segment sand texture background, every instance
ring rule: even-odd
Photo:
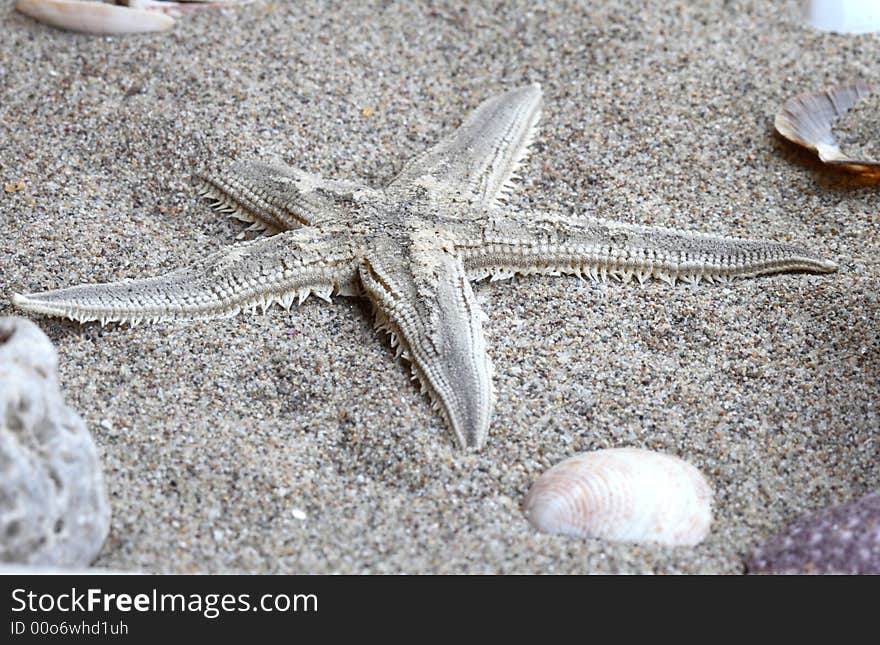
[[[111,38],[65,33],[34,22],[3,1],[0,18],[0,180],[25,183],[23,190],[0,194],[0,315],[11,314],[11,293],[160,274],[232,243],[245,227],[214,213],[190,186],[191,171],[238,158],[280,159],[310,172],[382,185],[411,157],[453,130],[479,101],[518,85],[539,81],[546,92],[542,127],[513,203],[525,208],[598,215],[626,221],[798,243],[840,263],[836,275],[790,274],[737,282],[729,286],[596,283],[547,276],[477,284],[498,394],[488,444],[480,453],[464,454],[373,325],[368,304],[347,298],[226,320],[109,327],[33,317],[59,347],[61,384],[68,402],[83,415],[102,453],[113,507],[112,531],[96,566],[154,572],[704,572],[739,573],[752,546],[800,514],[877,490],[880,348],[880,188],[828,173],[812,157],[773,135],[773,114],[792,95],[850,78],[880,84],[880,37],[825,34],[802,25],[795,2],[475,3],[463,11],[451,3],[257,2],[239,9],[188,14],[169,33]],[[549,466],[582,451],[632,445],[676,454],[703,470],[715,490],[715,520],[710,537],[698,547],[641,546],[538,535],[519,510],[530,483]]]

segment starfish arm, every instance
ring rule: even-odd
[[[371,258],[359,267],[361,285],[376,308],[377,326],[392,334],[392,344],[399,344],[399,353],[411,362],[414,375],[445,417],[462,447],[478,449],[485,443],[492,408],[491,363],[487,353],[481,321],[482,315],[460,260],[450,249],[426,249],[412,253],[407,259],[389,260],[387,256]]]
[[[278,303],[287,309],[295,301],[302,302],[311,292],[327,300],[334,290],[348,296],[357,290],[355,255],[352,241],[338,234],[328,235],[314,229],[299,229],[268,238],[261,238],[219,251],[188,267],[157,277],[100,284],[83,285],[40,293],[13,296],[13,303],[19,308],[31,312],[68,318],[82,322],[98,320],[103,324],[112,321],[132,323],[231,316],[241,311]]]
[[[266,229],[270,233],[297,228],[303,225],[309,225],[331,216],[341,204],[350,203],[356,191],[369,189],[354,182],[328,180],[285,165],[250,160],[233,163],[224,171],[213,174],[196,174],[195,181],[202,195],[212,200],[216,209],[253,224],[252,228],[256,230]]]
[[[481,104],[452,135],[421,155],[409,161],[388,187],[392,189],[420,185],[454,201],[466,201],[475,206],[489,206],[497,203],[504,192],[512,188],[511,180],[524,157],[535,134],[542,102],[540,85],[535,84],[507,92],[489,99]]]
[[[836,264],[798,246],[767,240],[751,240],[654,227],[633,225],[593,218],[566,217],[553,214],[495,214],[483,227],[462,228],[455,246],[462,257],[470,279],[477,280],[490,276],[494,279],[509,277],[514,274],[544,273],[585,275],[595,279],[611,277],[626,281],[635,276],[641,283],[651,277],[673,284],[678,280],[695,283],[701,280],[724,281],[780,272],[799,271],[826,273],[836,270]]]

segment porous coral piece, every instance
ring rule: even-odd
[[[47,566],[86,566],[96,557],[109,530],[110,510],[96,447],[82,419],[64,403],[57,380],[57,353],[50,341],[36,325],[22,318],[0,317],[0,562]]]

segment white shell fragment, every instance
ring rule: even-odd
[[[160,12],[81,0],[16,0],[16,10],[39,21],[61,29],[88,33],[105,34],[139,33],[160,31],[169,29],[175,22],[172,18]]]
[[[582,454],[563,461],[542,474],[525,497],[524,510],[529,521],[539,530],[548,533],[640,543],[654,542],[666,545],[695,545],[706,537],[710,528],[712,490],[699,470],[681,459],[665,454],[634,448],[617,448]]]
[[[861,99],[872,92],[872,87],[862,83],[842,85],[818,92],[802,94],[786,102],[775,118],[775,128],[786,139],[817,152],[819,157],[824,163],[857,173],[874,175],[880,173],[880,161],[854,159],[842,152],[832,130],[832,125]]]

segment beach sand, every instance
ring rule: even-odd
[[[33,316],[60,350],[60,379],[67,401],[84,417],[101,451],[113,510],[111,533],[95,566],[149,572],[410,573],[740,573],[753,546],[805,512],[880,489],[877,440],[880,423],[880,189],[825,170],[817,160],[773,134],[773,115],[786,98],[851,78],[880,84],[880,35],[840,36],[804,27],[796,2],[648,2],[487,4],[460,10],[451,3],[257,2],[234,9],[186,14],[169,33],[103,37],[60,32],[12,11],[12,1],[0,8],[0,181],[25,187],[0,194],[0,315],[12,314],[11,293],[161,274],[233,243],[245,227],[212,211],[190,186],[191,172],[235,158],[280,159],[309,172],[382,186],[412,157],[452,131],[480,101],[512,87],[540,81],[546,94],[541,130],[511,204],[524,208],[596,215],[631,222],[798,243],[840,263],[835,275],[785,274],[721,285],[601,284],[564,277],[519,278],[474,287],[483,309],[497,397],[488,445],[479,453],[464,453],[373,324],[368,303],[346,298],[215,321],[101,327]],[[530,485],[546,468],[581,451],[631,445],[678,455],[704,471],[714,490],[714,523],[709,537],[695,548],[632,545],[538,534],[519,508]]]

